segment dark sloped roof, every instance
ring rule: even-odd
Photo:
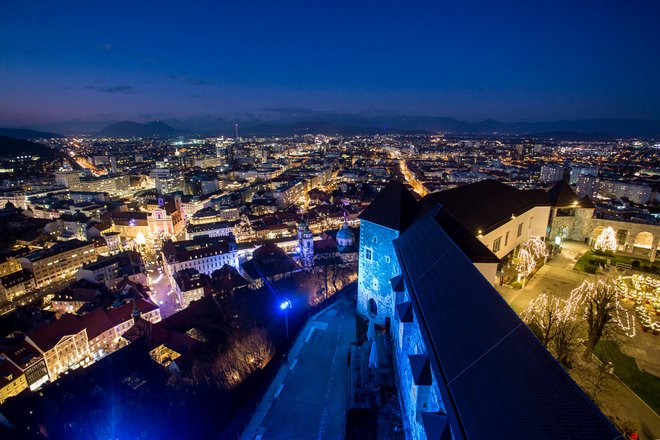
[[[407,301],[396,305],[396,317],[400,322],[409,323],[413,321],[413,314],[411,302]]]
[[[243,277],[240,274],[233,266],[226,264],[221,267],[222,268],[216,270],[212,273],[211,277],[216,288],[220,291],[227,291],[246,286],[250,283]]]
[[[549,201],[544,190],[519,190],[513,187],[494,180],[484,180],[475,183],[427,195],[425,198],[431,198],[439,202],[472,234],[477,235],[479,230],[485,233],[509,221],[512,215],[518,215],[536,206],[549,206]]]
[[[82,317],[83,325],[86,327],[88,340],[91,340],[114,327],[114,323],[109,319],[104,309],[99,307]]]
[[[158,307],[150,301],[148,301],[142,298],[138,298],[135,302],[126,303],[120,306],[107,311],[108,318],[115,324],[119,324],[127,321],[132,318],[133,308],[133,304],[135,304],[141,314],[147,313],[158,309]]]
[[[416,199],[406,188],[401,182],[395,181],[390,181],[380,192],[374,200],[360,215],[360,219],[369,221],[398,231],[403,231],[412,221],[416,208]]]
[[[76,334],[84,329],[84,322],[78,317],[71,314],[65,314],[59,319],[47,324],[42,325],[29,334],[30,339],[44,352],[53,348],[63,337]]]
[[[428,386],[432,384],[432,377],[430,368],[429,357],[425,354],[416,354],[410,355],[408,357],[413,378],[415,385],[419,385]]]
[[[499,258],[474,235],[466,230],[448,210],[444,208],[440,208],[434,218],[438,223],[449,236],[461,249],[473,263],[499,263]]]
[[[391,285],[394,292],[402,292],[404,289],[403,277],[401,275],[397,275],[390,280]]]
[[[394,242],[415,313],[420,324],[434,375],[439,384],[448,415],[468,439],[612,439],[619,434],[597,407],[593,404],[447,234],[430,214],[414,223]]]
[[[422,420],[426,436],[428,440],[451,440],[452,438],[449,422],[447,415],[440,412],[422,412]]]
[[[271,243],[267,243],[254,251],[252,259],[242,264],[242,268],[248,275],[252,279],[266,278],[282,274],[293,271],[299,268],[295,261],[276,245]]]
[[[555,183],[547,192],[548,197],[551,205],[557,207],[565,207],[581,205],[580,203],[580,199],[566,181],[560,180]]]

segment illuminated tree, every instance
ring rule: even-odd
[[[538,330],[537,335],[542,343],[547,347],[554,338],[556,334],[557,324],[564,319],[564,310],[565,306],[562,300],[557,297],[550,297],[544,293],[539,296],[532,301],[527,309],[522,312],[521,317],[527,324],[535,326]]]
[[[548,253],[546,244],[542,237],[534,236],[527,240],[522,246],[522,248],[527,250],[535,259],[539,259],[547,257]]]
[[[572,291],[570,296],[566,301],[543,294],[534,299],[530,304],[521,314],[523,321],[532,326],[537,328],[537,335],[543,344],[554,353],[560,363],[569,367],[571,354],[575,351],[578,345],[578,339],[583,331],[581,327],[586,323],[587,336],[586,341],[587,348],[585,356],[589,357],[602,337],[623,334],[630,337],[635,336],[635,317],[622,306],[619,301],[625,294],[618,280],[607,279],[593,282],[586,280],[578,287]]]
[[[532,254],[527,249],[523,248],[519,251],[517,259],[516,270],[520,276],[525,278],[529,276],[533,272],[536,267],[536,261]]]
[[[618,245],[615,232],[613,228],[608,226],[609,227],[604,228],[600,235],[597,238],[594,247],[597,251],[606,252],[615,252]]]
[[[594,282],[585,280],[580,286],[573,290],[567,302],[568,312],[573,316],[577,315],[580,309],[584,307],[582,314],[587,326],[587,347],[586,356],[590,356],[596,346],[603,336],[611,334],[616,328],[631,338],[635,335],[635,318],[620,304],[619,299],[623,296],[623,292],[616,281],[612,279],[607,279]]]

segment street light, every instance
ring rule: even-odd
[[[288,311],[292,306],[292,304],[290,300],[286,299],[285,300],[281,302],[279,307],[284,312],[285,319],[286,337],[287,342],[289,338],[288,319]]]

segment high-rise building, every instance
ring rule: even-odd
[[[80,185],[80,173],[77,171],[60,171],[55,173],[55,178],[56,184],[63,186],[70,189],[78,189]]]
[[[563,179],[564,170],[563,166],[557,165],[542,165],[539,178],[539,182],[544,183],[552,183]]]

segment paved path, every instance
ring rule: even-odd
[[[256,438],[289,440],[302,439],[339,439],[343,437],[345,417],[345,398],[347,374],[347,359],[351,342],[355,341],[355,303],[347,299],[342,299],[307,322],[288,355],[288,365],[281,368],[249,423],[241,439],[252,440]]]

